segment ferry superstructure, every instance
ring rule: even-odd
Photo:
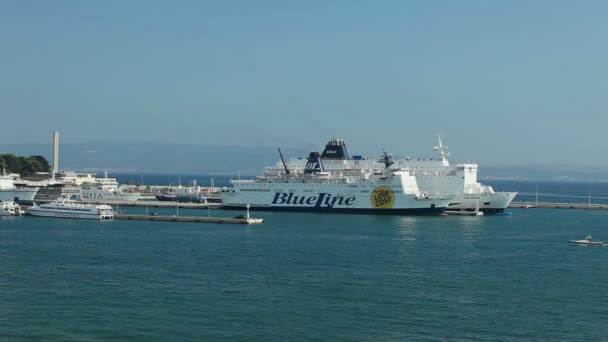
[[[516,196],[518,192],[495,192],[491,186],[481,184],[477,179],[478,165],[473,162],[461,163],[451,166],[448,160],[449,152],[438,136],[438,144],[434,148],[438,155],[435,159],[414,160],[409,158],[399,159],[395,162],[401,167],[407,167],[415,175],[420,187],[432,194],[440,194],[451,193],[456,195],[447,210],[479,210],[485,213],[500,213],[504,211]]]
[[[0,178],[0,201],[15,201],[21,203],[32,203],[36,194],[40,188],[37,187],[19,187],[15,186],[13,178],[11,176],[7,175],[5,170],[3,169]]]
[[[93,182],[87,182],[80,185],[80,199],[85,200],[110,200],[131,201],[135,201],[141,198],[141,193],[137,192],[130,193],[126,193],[119,189],[119,184],[115,178],[109,178],[106,170],[103,178],[95,178]]]
[[[418,189],[416,178],[406,170],[391,167],[392,162],[387,155],[382,168],[375,169],[346,169],[334,171],[326,170],[318,152],[311,152],[303,170],[291,170],[283,163],[284,169],[267,168],[265,173],[254,180],[232,180],[232,189],[221,194],[224,208],[244,209],[248,206],[254,210],[305,212],[324,212],[413,215],[437,215],[443,213],[450,202],[449,198],[436,197],[423,193]]]
[[[98,205],[77,203],[67,198],[63,198],[52,202],[44,204],[35,204],[26,211],[33,216],[64,218],[84,219],[107,220],[111,220],[115,217],[111,206],[107,205]]]
[[[395,166],[400,169],[408,170],[416,179],[419,190],[433,196],[449,196],[453,198],[447,210],[480,210],[485,213],[496,213],[503,212],[515,197],[518,192],[495,192],[492,187],[479,183],[477,179],[478,165],[473,162],[464,163],[451,166],[448,160],[449,153],[439,137],[435,150],[438,154],[438,158],[395,158]],[[377,159],[367,159],[360,156],[349,156],[344,140],[338,139],[331,139],[327,144],[322,154],[321,159],[326,170],[337,172],[341,170],[371,169],[383,168],[383,163]],[[302,158],[291,158],[286,166],[291,170],[303,170],[306,166],[306,160]],[[281,161],[269,169],[277,170],[281,168]]]

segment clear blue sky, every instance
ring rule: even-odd
[[[557,162],[565,158],[591,162],[606,159],[604,136],[608,125],[608,1],[128,1],[0,1],[0,114],[2,125],[0,144],[50,141],[53,129],[61,130],[63,141],[157,141],[188,143],[321,146],[330,135],[347,138],[352,150],[375,152],[382,148],[399,153],[428,154],[437,133],[442,133],[459,159]]]

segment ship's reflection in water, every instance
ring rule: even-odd
[[[399,219],[399,234],[403,240],[414,240],[422,238],[438,241],[445,239],[449,239],[452,241],[457,241],[468,244],[473,243],[478,240],[483,233],[484,222],[492,218],[481,216],[459,216],[457,217],[404,217]]]
[[[452,223],[452,227],[459,229],[462,233],[463,240],[473,242],[479,238],[483,224],[483,220],[487,220],[487,218],[483,216],[466,216],[462,217],[453,217],[449,219],[455,219]]]
[[[415,241],[417,232],[416,230],[418,226],[420,226],[420,217],[403,217],[399,222],[399,226],[401,227],[400,232],[401,237],[400,240],[409,241]]]

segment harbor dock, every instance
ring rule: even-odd
[[[162,215],[129,214],[122,214],[118,213],[114,215],[114,219],[127,220],[152,221],[184,222],[203,223],[215,223],[238,224],[259,224],[263,223],[263,218],[250,218],[245,217],[241,218],[217,217],[188,216]]]
[[[114,207],[118,206],[121,207],[138,207],[161,208],[176,208],[176,207],[188,209],[220,209],[223,205],[220,203],[201,203],[181,202],[159,201],[153,200],[147,201],[137,200],[139,201],[97,200],[79,200],[78,203],[97,204],[105,204],[110,205]]]
[[[116,207],[138,207],[163,208],[198,209],[222,209],[222,203],[199,203],[179,202],[157,201],[153,200],[147,201],[140,200],[136,201],[120,201],[104,200],[102,201],[79,201],[80,203],[103,204],[107,204]],[[529,208],[572,209],[601,210],[608,210],[608,204],[595,203],[573,203],[551,202],[513,202],[507,207],[512,208],[520,208],[525,209]],[[474,215],[472,214],[459,214],[460,211],[456,212],[451,211],[447,214],[454,215]]]
[[[509,208],[520,208],[524,209],[533,208],[558,209],[574,209],[597,210],[608,210],[608,204],[604,204],[598,203],[599,204],[589,203],[571,203],[549,202],[513,202],[509,204]]]

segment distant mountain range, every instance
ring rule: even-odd
[[[591,164],[587,165],[573,164],[566,165],[560,164],[539,164],[517,165],[485,165],[481,163],[478,175],[479,179],[492,180],[541,180],[564,181],[575,181],[608,182],[608,165]]]
[[[61,143],[60,148],[60,169],[88,172],[99,172],[108,168],[111,172],[130,173],[200,174],[233,175],[239,173],[243,175],[257,175],[267,166],[275,164],[279,157],[276,146],[231,146],[175,144],[150,142],[122,143],[90,142],[92,143]],[[563,165],[535,164],[505,164],[499,165],[478,161],[480,166],[479,179],[486,179],[592,181],[608,181],[608,164],[583,165],[561,164]],[[41,155],[52,161],[52,144],[12,144],[10,145],[0,145],[0,153],[11,153],[24,156]],[[281,149],[286,158],[297,156],[306,157],[309,149],[285,146]]]

